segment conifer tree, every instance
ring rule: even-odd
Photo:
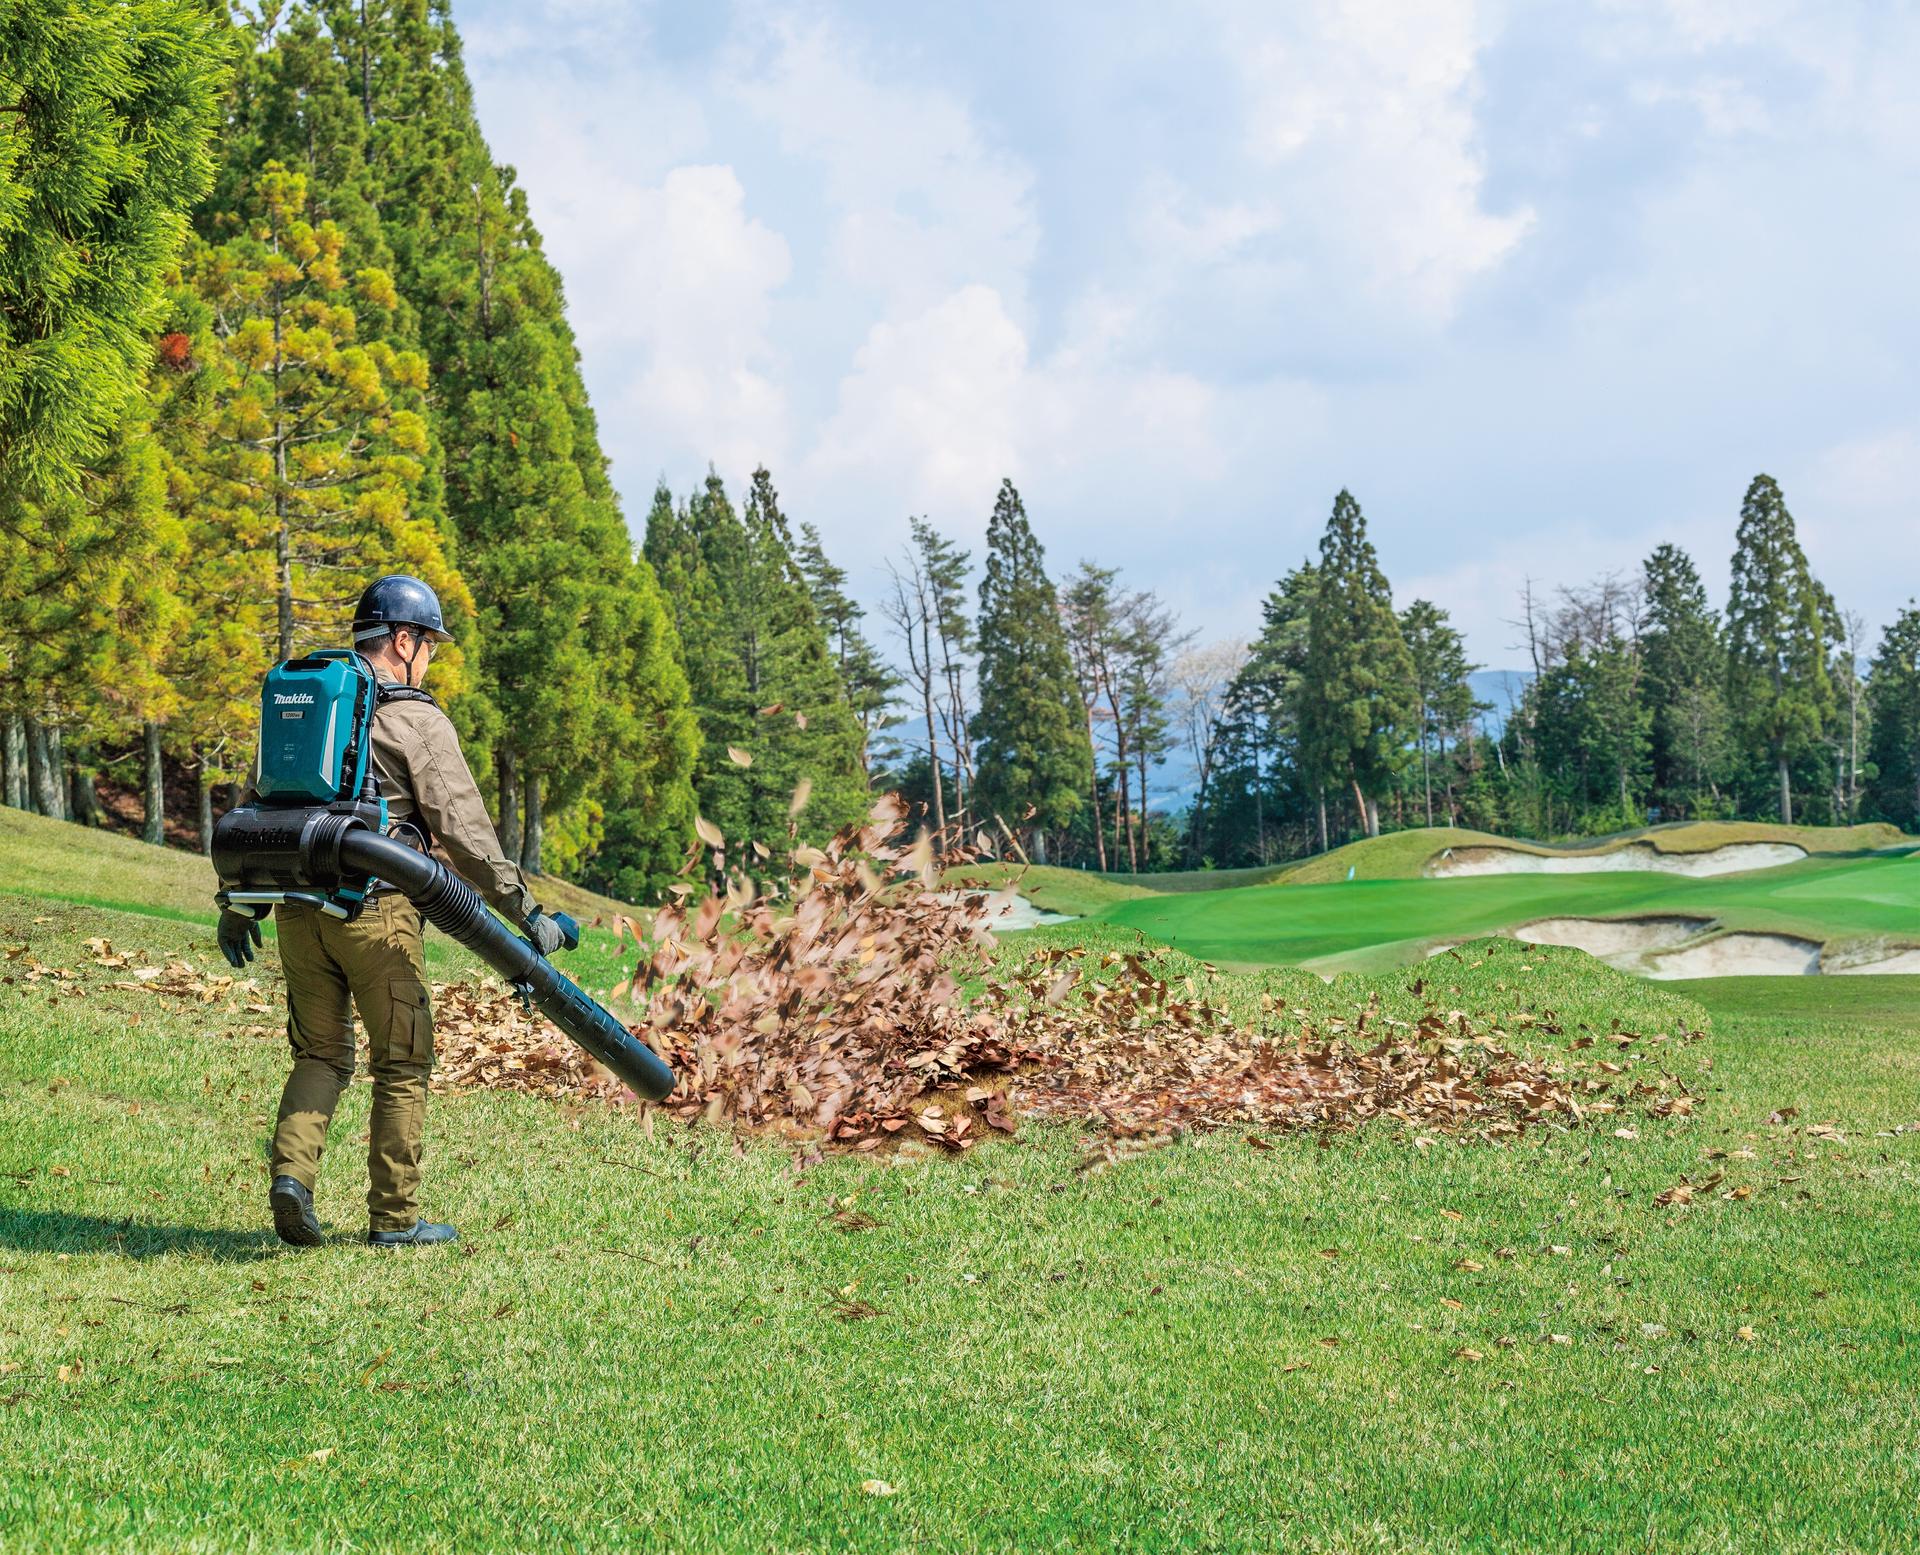
[[[977,744],[978,812],[997,816],[1032,839],[1028,850],[1037,862],[1045,862],[1047,832],[1070,826],[1078,810],[1082,781],[1091,758],[1056,592],[1044,569],[1044,555],[1013,482],[1003,479],[989,526],[977,632],[979,647],[979,706],[971,728]]]
[[[1427,600],[1417,599],[1401,614],[1400,621],[1414,671],[1415,720],[1414,729],[1419,751],[1425,825],[1433,827],[1433,764],[1445,756],[1445,739],[1470,721],[1477,706],[1467,678],[1479,667],[1468,660],[1462,635],[1451,625],[1449,613]]]
[[[380,331],[397,301],[389,276],[375,268],[355,268],[338,225],[309,220],[305,176],[269,162],[250,191],[245,231],[222,244],[194,247],[185,274],[211,312],[212,415],[202,500],[221,515],[233,546],[273,556],[274,654],[282,659],[309,643],[338,641],[352,604],[368,577],[383,571],[411,571],[437,588],[455,619],[471,611],[471,599],[447,560],[439,527],[412,504],[426,474],[425,361],[414,351],[396,348]],[[450,655],[438,678],[448,692],[458,690],[457,655]]]
[[[1832,710],[1832,689],[1827,667],[1830,639],[1827,596],[1813,578],[1780,489],[1770,476],[1756,475],[1743,501],[1736,541],[1727,614],[1728,703],[1749,748],[1766,751],[1777,780],[1779,817],[1784,825],[1793,822],[1792,763],[1819,740]]]
[[[1873,802],[1880,813],[1911,832],[1920,826],[1920,608],[1910,601],[1887,628],[1873,659],[1868,687],[1870,711],[1868,755]]]
[[[1698,811],[1703,800],[1711,807],[1726,773],[1727,718],[1725,648],[1719,623],[1691,558],[1677,547],[1663,543],[1644,564],[1645,619],[1640,638],[1642,698],[1650,714],[1650,763],[1653,792],[1663,808],[1677,814]]]
[[[802,540],[796,557],[839,673],[842,694],[860,727],[862,738],[861,762],[871,787],[874,738],[888,721],[893,694],[900,684],[860,625],[866,611],[845,591],[849,575],[826,555],[817,526],[805,521],[801,525]]]
[[[103,450],[149,364],[151,323],[160,302],[162,273],[177,248],[187,212],[211,177],[210,140],[218,118],[226,71],[227,30],[196,0],[18,0],[0,13],[0,494],[41,495],[74,485],[84,464]]]
[[[1318,784],[1342,784],[1351,790],[1365,835],[1379,835],[1378,798],[1389,790],[1404,761],[1415,715],[1414,667],[1358,503],[1343,489],[1337,496],[1320,548],[1318,590],[1312,610],[1302,688],[1302,744],[1308,770]]]
[[[1203,846],[1237,860],[1263,864],[1272,862],[1271,829],[1286,820],[1286,799],[1309,800],[1309,781],[1302,762],[1300,715],[1312,606],[1318,592],[1319,572],[1312,562],[1305,562],[1285,575],[1262,603],[1262,629],[1228,690],[1217,736],[1219,744],[1204,822]],[[1315,788],[1311,793],[1315,837],[1322,852],[1327,848],[1324,797]]]

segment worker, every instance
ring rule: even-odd
[[[361,913],[345,922],[314,907],[285,902],[274,908],[280,957],[286,983],[293,1067],[281,1100],[271,1153],[270,1207],[278,1237],[293,1246],[317,1246],[323,1239],[312,1198],[334,1109],[354,1070],[353,1007],[368,1036],[372,1089],[368,1167],[369,1245],[382,1248],[452,1242],[455,1227],[421,1219],[418,1208],[428,1076],[432,1066],[432,1014],[424,967],[422,917],[408,897],[375,881]],[[434,852],[510,922],[519,923],[543,956],[561,948],[563,930],[535,901],[517,865],[505,857],[450,720],[422,685],[438,645],[450,640],[435,591],[415,577],[391,574],[375,581],[362,593],[353,620],[353,643],[374,669],[379,693],[371,730],[371,759],[394,835]],[[240,968],[261,941],[257,920],[231,909],[222,916],[218,939],[230,963]]]

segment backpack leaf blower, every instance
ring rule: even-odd
[[[264,917],[276,903],[302,904],[347,922],[357,916],[375,879],[404,893],[430,922],[492,966],[524,998],[642,1098],[660,1100],[674,1088],[675,1074],[651,1049],[494,914],[479,893],[430,855],[386,834],[389,817],[370,763],[371,724],[378,701],[378,682],[364,656],[350,650],[327,650],[276,665],[263,682],[261,734],[254,802],[230,810],[214,827],[212,857],[221,888],[214,899],[221,908]],[[578,927],[563,915],[555,915],[570,950],[578,945]]]

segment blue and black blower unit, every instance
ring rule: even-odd
[[[228,812],[214,827],[212,855],[221,888],[215,899],[220,907],[264,917],[278,902],[300,903],[346,921],[357,916],[375,879],[397,889],[415,903],[426,920],[478,955],[530,1003],[644,1099],[661,1100],[675,1085],[674,1073],[651,1049],[493,914],[477,891],[423,851],[388,835],[387,809],[370,764],[371,726],[378,699],[377,679],[364,657],[350,650],[326,650],[279,664],[264,678],[256,799]],[[578,929],[563,915],[555,915],[570,949],[578,945]]]

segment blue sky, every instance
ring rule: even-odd
[[[1250,635],[1271,580],[1309,550],[1341,485],[1359,497],[1400,603],[1422,593],[1453,611],[1482,663],[1512,665],[1516,590],[1631,568],[1661,540],[1688,546],[1719,594],[1744,485],[1760,469],[1781,480],[1818,574],[1879,634],[1920,573],[1920,15],[1914,7],[1751,0],[1618,0],[1604,4],[1308,3],[646,4],[625,0],[454,0],[494,155],[517,167],[567,291],[616,481],[637,523],[661,474],[682,493],[714,462],[735,490],[765,460],[793,517],[814,521],[871,600],[914,512],[978,546],[1001,475],[1013,476],[1057,572],[1092,556],[1159,590],[1205,638]]]

